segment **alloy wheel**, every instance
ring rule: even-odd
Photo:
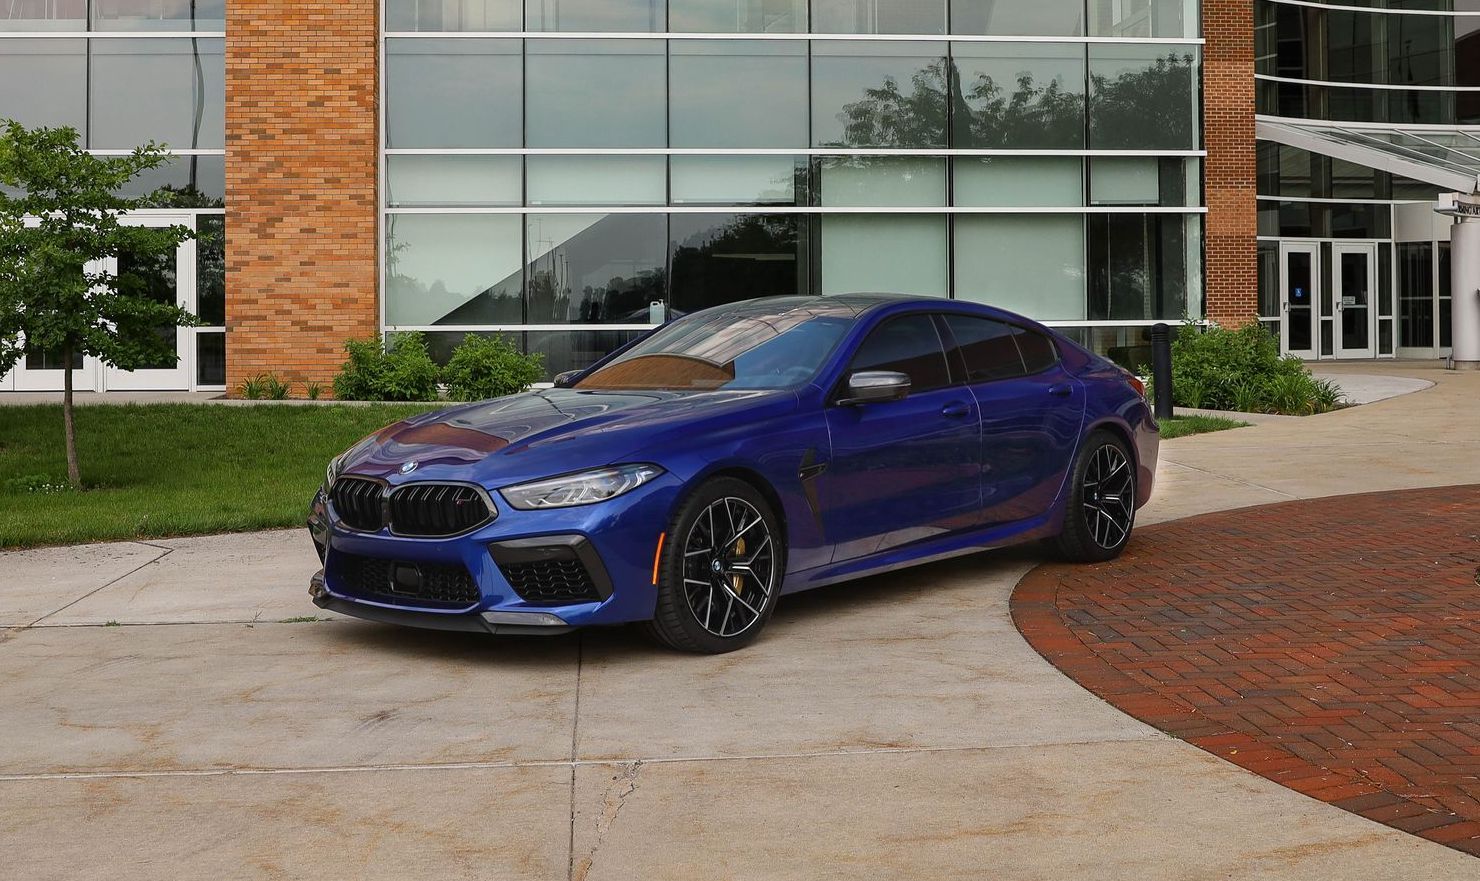
[[[1100,446],[1094,453],[1085,472],[1082,497],[1085,521],[1092,539],[1099,547],[1109,550],[1119,547],[1129,535],[1134,518],[1134,477],[1133,470],[1124,452],[1115,444],[1107,443]]]
[[[764,517],[749,501],[731,496],[715,500],[699,514],[685,539],[683,565],[684,594],[690,611],[704,630],[716,636],[727,638],[744,633],[760,621],[776,587],[776,553],[774,541]]]

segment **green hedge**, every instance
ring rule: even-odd
[[[525,390],[543,376],[543,355],[524,355],[501,337],[485,337],[469,333],[454,351],[445,369],[439,367],[430,355],[424,335],[418,332],[397,333],[391,342],[385,343],[378,339],[350,340],[345,343],[346,360],[333,383],[336,398],[343,400],[376,401],[436,401],[439,397],[439,384],[445,383],[452,400],[478,400],[512,394]]]
[[[1172,345],[1173,398],[1176,406],[1230,411],[1303,415],[1325,412],[1345,405],[1339,388],[1330,382],[1313,377],[1302,360],[1280,354],[1278,340],[1256,322],[1237,329],[1184,324]]]

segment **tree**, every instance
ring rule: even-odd
[[[170,259],[180,243],[194,235],[186,226],[144,227],[121,224],[121,214],[155,205],[153,197],[127,198],[117,195],[136,175],[170,161],[164,148],[151,142],[124,156],[92,156],[79,146],[77,132],[70,127],[29,129],[5,119],[0,126],[0,375],[9,371],[28,352],[60,355],[64,379],[63,417],[68,477],[73,488],[82,488],[76,448],[71,364],[87,355],[124,370],[175,360],[173,328],[196,324],[196,317],[174,303],[151,298],[144,280],[126,270],[115,275],[102,270],[104,260],[125,253],[144,264]]]

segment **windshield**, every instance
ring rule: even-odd
[[[804,307],[779,304],[763,309],[757,304],[743,304],[737,308],[705,311],[673,322],[581,380],[573,388],[612,390],[666,390],[773,389],[801,385],[813,377],[854,320],[856,310],[841,303],[810,301]]]

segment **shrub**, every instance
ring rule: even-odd
[[[249,400],[258,400],[263,398],[266,394],[265,385],[265,376],[260,375],[243,380],[239,387],[239,390],[242,397]]]
[[[388,345],[377,339],[350,340],[345,343],[346,360],[332,383],[336,397],[343,400],[386,401],[424,401],[437,399],[438,368],[429,355],[424,337],[419,333],[399,333]]]
[[[1333,410],[1344,403],[1339,389],[1332,383],[1314,378],[1304,363],[1293,356],[1280,356],[1278,340],[1256,322],[1237,329],[1184,325],[1172,345],[1173,402],[1184,407],[1305,415]]]
[[[543,355],[525,355],[502,336],[481,336],[469,333],[453,352],[443,374],[449,398],[464,401],[482,400],[522,392],[543,376]]]
[[[269,373],[263,379],[263,391],[267,399],[274,400],[285,400],[289,395],[290,385],[278,379],[275,374]]]
[[[305,395],[308,400],[320,400],[322,393],[322,385],[317,382],[308,382],[305,386]]]

